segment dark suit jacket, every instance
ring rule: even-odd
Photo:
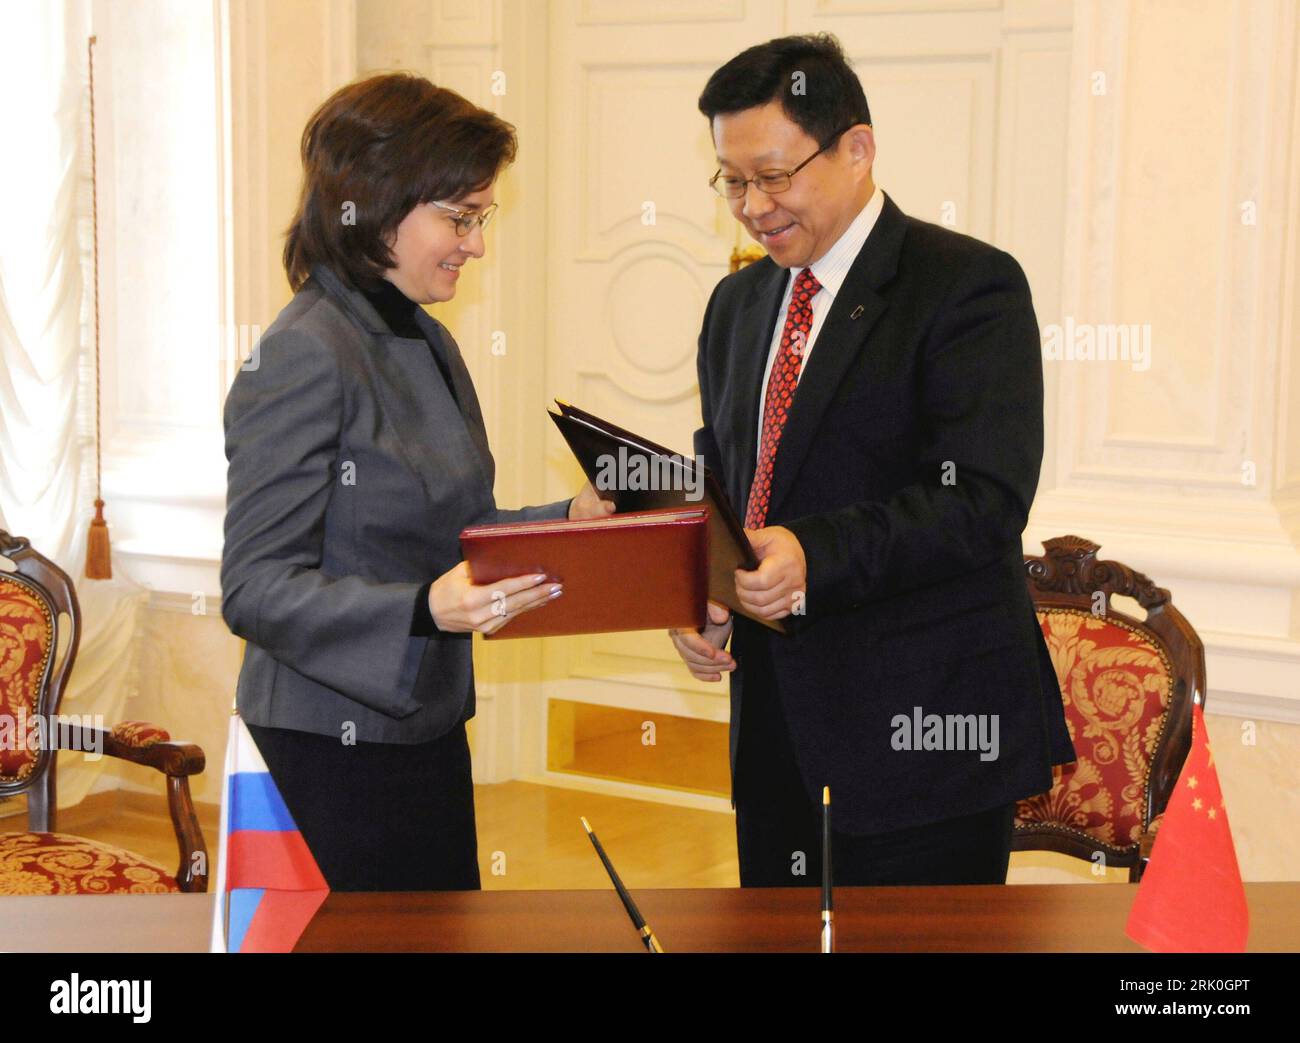
[[[442,736],[475,712],[470,633],[410,634],[417,590],[461,561],[458,534],[469,523],[565,517],[569,501],[511,511],[497,509],[493,493],[495,468],[470,375],[448,330],[420,309],[415,318],[430,341],[395,336],[363,295],[320,264],[260,340],[256,355],[236,376],[225,405],[228,493],[222,566],[223,616],[233,632],[249,641],[238,683],[237,704],[246,722],[341,737],[349,723],[358,741],[417,743]],[[430,343],[444,355],[459,401],[458,408],[430,352]]]
[[[822,785],[831,785],[837,829],[859,834],[887,831],[975,812],[1050,788],[1052,764],[1074,760],[1057,681],[1027,593],[1020,541],[1037,485],[1043,445],[1040,337],[1025,276],[1013,257],[978,240],[905,216],[889,198],[820,328],[777,451],[767,526],[787,526],[801,542],[809,565],[804,615],[787,617],[790,633],[783,637],[738,617],[733,638],[731,745],[733,780],[746,677],[755,642],[769,642],[777,689],[805,786],[818,804]],[[716,472],[742,515],[755,469],[760,385],[787,272],[766,258],[720,281],[709,302],[699,343],[698,368],[703,422],[694,448]],[[998,757],[985,761],[973,750],[895,749],[899,714],[913,719],[918,706],[923,715],[997,715]]]

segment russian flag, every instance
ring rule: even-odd
[[[232,715],[227,748],[221,818],[218,865],[211,948],[215,952],[290,952],[330,890],[281,796],[252,737],[236,711]]]

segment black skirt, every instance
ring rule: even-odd
[[[422,744],[355,743],[347,746],[337,738],[293,730],[247,725],[288,808],[332,891],[476,890],[480,888],[470,754],[463,722],[444,737]]]

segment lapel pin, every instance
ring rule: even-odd
[[[859,317],[863,312],[865,310],[863,305],[859,304],[853,311],[850,316],[851,319],[855,319]]]

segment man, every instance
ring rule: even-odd
[[[1050,789],[1052,765],[1074,760],[1055,674],[1024,583],[1021,538],[1036,488],[1042,452],[1042,380],[1038,330],[1025,277],[1013,258],[987,244],[904,215],[873,182],[874,138],[864,91],[833,36],[780,38],[744,51],[713,74],[698,103],[711,125],[719,166],[713,185],[768,257],[720,281],[706,309],[697,357],[703,421],[694,449],[717,472],[744,519],[761,565],[736,577],[740,602],[754,616],[785,621],[784,636],[713,604],[702,632],[673,632],[673,641],[695,677],[715,681],[731,673],[731,762],[742,886],[813,885],[820,879],[819,803],[824,785],[833,796],[835,882],[843,884],[1005,883],[1016,800]]]

